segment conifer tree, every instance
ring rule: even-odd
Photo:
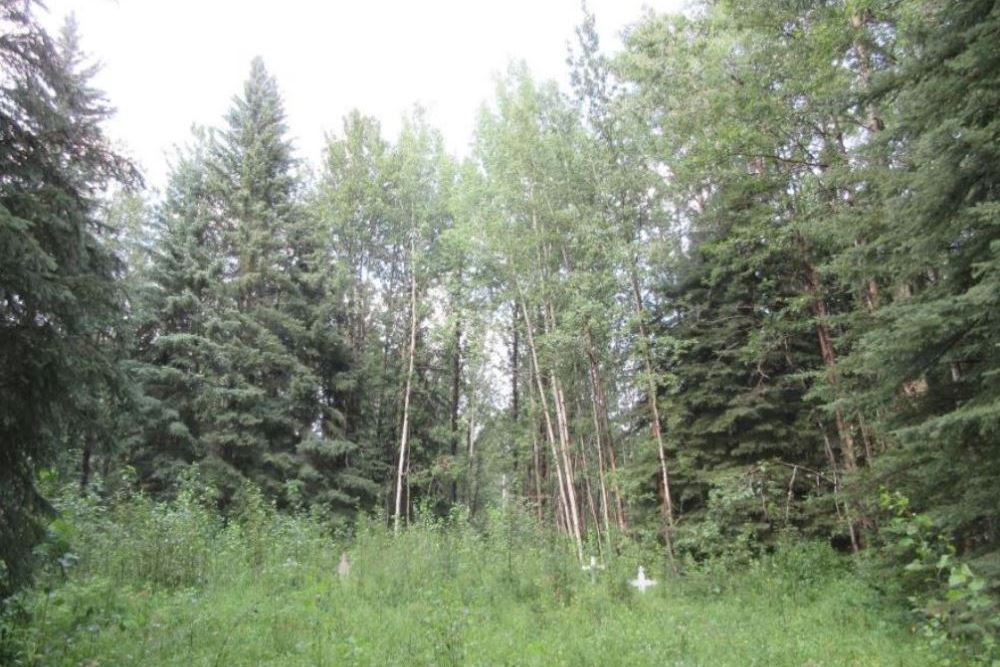
[[[245,480],[250,480],[284,504],[313,504],[333,512],[354,509],[363,493],[371,493],[370,483],[353,470],[350,459],[356,445],[343,438],[343,420],[335,402],[335,388],[347,363],[338,326],[337,282],[329,265],[323,231],[300,201],[292,147],[286,136],[283,107],[275,81],[257,58],[242,94],[235,98],[223,129],[207,136],[175,169],[160,217],[163,229],[150,276],[154,286],[145,309],[149,320],[140,332],[145,348],[138,372],[146,389],[147,435],[134,454],[152,488],[164,488],[177,477],[176,466],[196,462],[228,501]]]
[[[0,8],[0,243],[0,427],[0,590],[23,580],[29,572],[31,549],[41,534],[40,518],[48,506],[35,488],[35,474],[68,447],[80,445],[79,434],[88,432],[89,423],[120,382],[111,345],[122,304],[115,280],[119,262],[107,247],[107,236],[99,217],[99,195],[108,188],[136,183],[139,177],[133,166],[112,150],[101,126],[112,113],[102,94],[89,84],[95,69],[86,65],[72,20],[56,41],[34,19],[34,2],[2,2]]]
[[[137,273],[134,283],[135,319],[131,374],[141,389],[136,406],[136,429],[131,439],[129,462],[137,468],[141,483],[153,493],[172,489],[184,467],[207,456],[200,436],[206,429],[212,405],[218,401],[213,381],[220,352],[208,329],[218,306],[214,292],[222,273],[217,234],[212,224],[207,187],[206,132],[196,131],[192,148],[177,157],[164,198],[155,215],[158,238],[149,250],[149,264]]]
[[[879,472],[910,496],[918,509],[926,511],[976,555],[996,553],[1000,540],[996,478],[1000,472],[1000,320],[1000,166],[1000,56],[996,47],[1000,10],[994,1],[943,3],[914,1],[897,10],[899,38],[898,66],[873,79],[872,101],[883,107],[886,127],[878,147],[886,158],[881,189],[885,199],[875,213],[887,221],[871,244],[881,252],[870,253],[866,265],[878,263],[890,280],[883,302],[847,365],[867,382],[860,384],[856,402],[880,421],[891,442]]]

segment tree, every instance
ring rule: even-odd
[[[630,36],[630,52],[616,65],[621,75],[638,85],[629,93],[631,107],[651,124],[660,172],[669,175],[669,198],[686,251],[664,270],[658,339],[666,333],[676,336],[681,354],[665,359],[675,381],[676,420],[689,474],[688,509],[697,511],[708,503],[713,479],[770,461],[770,474],[764,485],[790,484],[800,465],[812,468],[826,461],[835,507],[856,548],[860,542],[855,529],[857,510],[840,503],[841,474],[857,472],[869,449],[858,451],[865,424],[843,405],[849,383],[839,362],[854,340],[842,323],[860,309],[862,289],[837,280],[826,267],[839,252],[864,244],[857,201],[868,190],[845,147],[866,142],[860,131],[871,111],[858,103],[857,44],[852,9],[836,4],[805,9],[794,5],[712,2],[703,18],[652,18]],[[758,525],[772,524],[764,491],[760,491]],[[866,49],[866,68],[872,64],[872,49]],[[867,275],[857,282],[874,284]]]
[[[394,529],[398,529],[401,520],[407,516],[411,500],[410,474],[414,468],[414,396],[417,379],[418,346],[422,338],[423,321],[426,317],[424,299],[429,289],[428,260],[433,255],[445,222],[442,192],[444,188],[442,177],[447,177],[448,172],[442,169],[442,139],[439,133],[429,127],[419,112],[411,119],[407,119],[391,157],[392,204],[400,233],[405,240],[405,270],[407,288],[406,311],[408,319],[402,386],[402,408],[395,478],[393,520]],[[430,446],[433,436],[425,425],[425,444]],[[425,409],[430,417],[434,412],[425,397]]]
[[[33,17],[34,3],[9,1],[0,4],[0,64],[3,82],[0,91],[0,365],[4,369],[0,386],[0,547],[4,587],[19,583],[29,574],[31,548],[41,535],[41,518],[48,506],[35,487],[36,474],[66,448],[78,443],[75,436],[96,415],[93,399],[104,386],[111,395],[119,384],[111,346],[122,305],[115,278],[119,260],[107,249],[107,234],[99,219],[100,194],[113,186],[131,186],[140,180],[134,167],[111,149],[101,125],[112,113],[102,94],[88,84],[95,70],[84,63],[73,21],[67,23],[58,41],[51,38]]]
[[[974,556],[995,555],[1000,541],[996,478],[1000,470],[1000,398],[998,341],[1000,337],[1000,258],[998,142],[998,57],[995,36],[1000,24],[1000,12],[994,2],[938,3],[907,2],[894,13],[899,33],[898,66],[872,78],[872,101],[881,105],[885,128],[877,143],[885,168],[881,205],[873,211],[887,221],[870,243],[880,252],[868,254],[867,264],[879,264],[889,278],[882,305],[845,365],[866,380],[856,397],[891,440],[878,468],[880,477],[913,498],[915,509],[928,512]]]
[[[224,505],[248,479],[285,505],[308,503],[336,513],[354,510],[373,485],[350,464],[356,445],[343,437],[343,419],[334,401],[340,374],[349,368],[339,327],[339,285],[328,263],[328,243],[322,227],[301,202],[291,145],[285,135],[284,114],[276,83],[257,58],[242,94],[235,98],[224,130],[208,135],[176,166],[160,217],[163,229],[150,276],[154,287],[143,310],[149,316],[140,331],[139,372],[146,389],[147,431],[135,454],[152,488],[165,489],[177,479],[177,466],[197,463],[221,492]]]
[[[134,289],[133,346],[129,369],[141,392],[135,410],[138,427],[132,436],[129,459],[136,468],[144,488],[156,494],[171,490],[185,467],[207,456],[201,435],[209,426],[212,407],[220,400],[213,379],[222,352],[208,329],[220,305],[214,290],[221,279],[223,264],[219,250],[218,232],[212,222],[208,183],[206,131],[195,131],[193,146],[180,156],[171,173],[165,198],[154,214],[158,237],[149,249],[148,265],[138,271]]]

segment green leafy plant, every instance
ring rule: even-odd
[[[1000,659],[997,640],[1000,629],[1000,610],[987,582],[957,556],[955,547],[926,514],[912,512],[907,496],[883,489],[880,494],[880,508],[891,516],[882,531],[888,558],[900,568],[897,576],[902,592],[921,621],[921,632],[936,646],[949,646],[951,638],[962,638],[968,642],[965,646],[975,647],[976,657],[986,663],[991,659]]]

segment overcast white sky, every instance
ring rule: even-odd
[[[144,167],[152,186],[161,186],[172,147],[187,141],[191,124],[217,125],[248,73],[251,59],[260,54],[278,82],[285,101],[291,132],[300,155],[317,164],[326,131],[340,132],[342,117],[353,107],[380,119],[386,136],[394,137],[402,116],[418,102],[427,109],[430,121],[441,129],[451,152],[465,154],[480,104],[492,97],[496,73],[504,71],[511,59],[525,59],[536,78],[566,81],[566,46],[582,16],[579,0],[77,0],[47,0],[49,25],[58,26],[69,12],[75,12],[86,51],[104,66],[96,81],[119,112],[108,128],[113,138]],[[596,16],[604,50],[616,49],[622,29],[640,18],[646,6],[656,11],[678,10],[684,0],[589,0],[588,5]]]

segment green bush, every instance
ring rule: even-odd
[[[955,547],[926,514],[911,512],[908,499],[904,495],[883,489],[880,495],[880,508],[889,516],[879,532],[883,543],[879,572],[884,580],[892,582],[895,594],[905,597],[920,621],[923,633],[935,646],[968,648],[969,655],[987,664],[990,659],[1000,660],[998,641],[1000,634],[1000,609],[987,581],[973,572],[969,565],[957,557]],[[966,641],[959,644],[952,642],[955,637]]]

